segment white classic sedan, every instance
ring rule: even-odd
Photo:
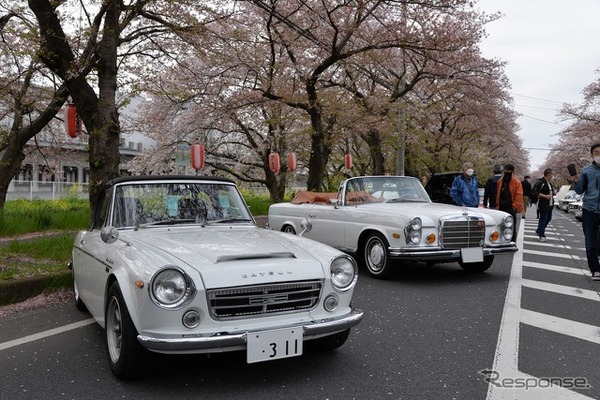
[[[495,254],[513,254],[517,249],[515,242],[511,242],[514,226],[513,218],[508,213],[482,208],[468,208],[432,202],[418,179],[404,176],[364,176],[351,178],[342,182],[337,193],[323,193],[299,192],[291,203],[274,204],[269,209],[268,222],[271,229],[292,233],[302,232],[303,227],[310,226],[310,231],[303,232],[305,236],[330,245],[348,253],[356,255],[358,261],[365,265],[371,275],[380,278],[388,277],[392,268],[392,260],[409,260],[431,262],[458,262],[465,271],[482,272],[491,267]]]
[[[361,321],[363,312],[350,306],[358,269],[352,257],[326,245],[307,239],[257,227],[244,201],[233,182],[223,179],[183,176],[120,177],[107,183],[100,192],[98,206],[90,229],[76,234],[70,266],[74,276],[75,305],[82,310],[88,310],[96,321],[105,329],[110,368],[117,377],[124,379],[135,378],[144,372],[149,352],[170,353],[202,353],[244,350],[250,363],[302,355],[304,342],[323,350],[335,349],[345,343],[352,327]]]

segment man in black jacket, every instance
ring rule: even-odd
[[[502,166],[497,164],[493,166],[493,171],[494,175],[487,180],[486,185],[484,191],[483,206],[487,208],[496,209],[496,204],[497,184],[498,180],[502,177]]]
[[[552,218],[552,211],[554,207],[553,200],[553,196],[556,194],[551,182],[553,175],[552,169],[546,169],[544,172],[544,177],[535,183],[533,190],[538,199],[538,205],[539,217],[538,226],[535,233],[538,235],[540,241],[546,241],[545,230]]]

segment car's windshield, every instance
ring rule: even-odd
[[[384,202],[431,202],[429,197],[419,180],[411,177],[393,176],[373,176],[369,177],[352,178],[346,183],[345,204],[350,205]]]
[[[194,223],[207,224],[221,222],[251,221],[252,218],[241,196],[235,186],[221,183],[183,182],[145,182],[117,185],[114,192],[112,219],[112,225],[118,228],[167,223]]]

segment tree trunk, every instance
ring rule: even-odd
[[[105,13],[102,38],[97,48],[95,64],[92,60],[84,60],[97,68],[99,97],[87,80],[88,71],[84,69],[77,74],[73,75],[73,68],[77,63],[55,12],[55,4],[47,0],[29,0],[28,4],[35,14],[40,26],[40,34],[42,38],[42,47],[39,54],[46,66],[63,79],[88,132],[89,140],[90,185],[89,190],[91,218],[93,218],[98,198],[98,189],[103,184],[119,175],[119,160],[120,129],[116,104],[117,68],[117,53],[119,29],[118,20],[121,11],[118,0],[110,0],[103,2]]]
[[[384,156],[382,150],[382,141],[380,132],[377,130],[369,130],[367,134],[363,138],[369,147],[369,150],[371,161],[373,168],[373,175],[385,175],[385,161]]]

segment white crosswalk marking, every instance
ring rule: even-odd
[[[522,273],[524,267],[589,277],[590,273],[568,265],[575,264],[581,257],[570,254],[573,249],[560,243],[562,241],[552,228],[547,229],[548,242],[540,242],[535,232],[537,221],[526,220],[519,229],[517,244],[520,250],[514,256],[511,272],[492,371],[502,377],[510,379],[514,382],[539,382],[539,378],[519,371],[519,353],[520,325],[524,324],[564,335],[575,337],[596,344],[600,344],[600,327],[521,308],[521,294],[524,287],[600,302],[600,292],[596,291],[532,280],[523,278]],[[527,389],[503,386],[496,381],[491,380],[488,389],[487,400],[514,399],[589,399],[592,398],[551,383],[548,387],[531,387]],[[557,264],[523,261],[523,254],[534,255],[549,255]],[[535,244],[537,249],[563,247],[565,252],[549,252],[524,248],[524,242]],[[524,233],[532,231],[534,235]],[[561,231],[560,237],[566,237]]]

